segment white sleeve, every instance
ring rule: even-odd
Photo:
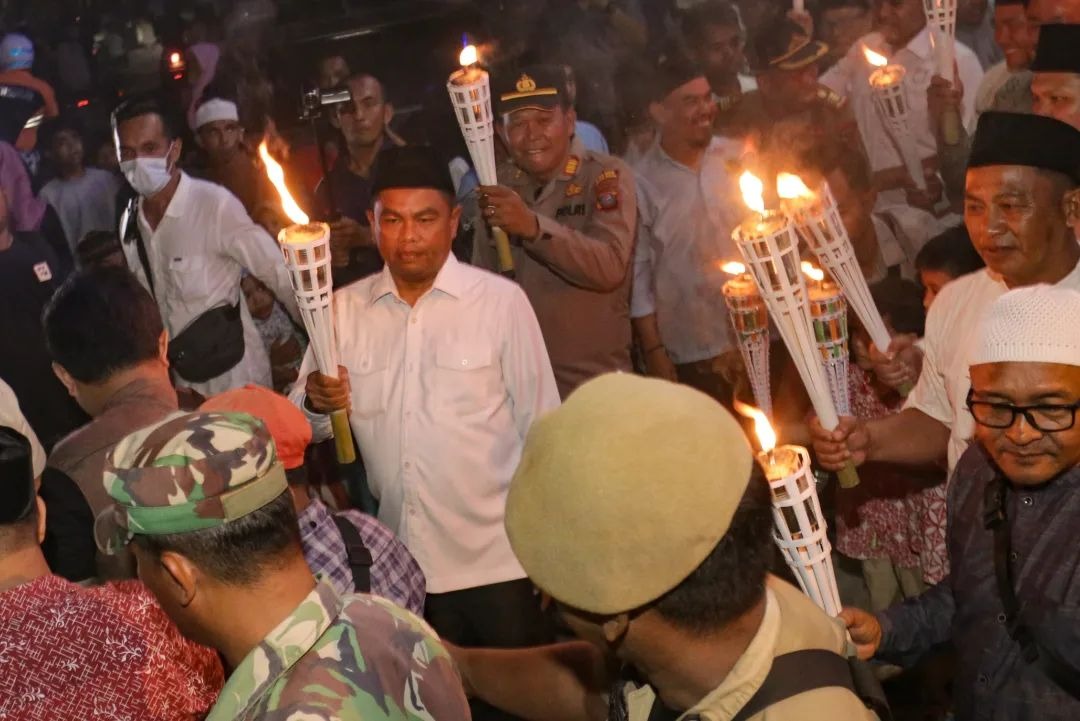
[[[33,430],[22,413],[15,393],[4,381],[0,379],[0,425],[8,427],[26,437],[31,446],[32,466],[35,478],[40,478],[46,464],[46,454]]]
[[[819,82],[842,96],[848,96],[858,60],[852,54],[856,52],[860,52],[863,44],[862,38],[849,49],[848,53],[835,64],[819,78]]]
[[[234,260],[265,284],[283,305],[293,319],[299,322],[300,317],[296,300],[281,252],[275,240],[260,226],[253,222],[235,196],[223,190],[224,196],[220,206],[218,231],[223,253]]]
[[[503,318],[503,341],[501,355],[501,365],[505,383],[512,402],[514,420],[520,437],[524,439],[535,420],[545,413],[558,407],[561,401],[548,354],[535,314],[525,294],[517,287],[513,287],[507,312]]]
[[[653,264],[653,235],[652,228],[655,217],[655,210],[644,188],[645,183],[638,177],[638,208],[637,235],[633,260],[630,311],[631,318],[641,318],[655,313],[655,296]]]
[[[296,381],[288,394],[289,400],[302,411],[311,425],[313,433],[312,443],[317,443],[327,439],[332,435],[330,416],[325,414],[318,413],[307,408],[306,403],[306,385],[307,377],[318,368],[314,354],[313,346],[309,344],[304,356]]]
[[[922,371],[916,384],[903,407],[918,410],[952,428],[954,421],[954,415],[945,384],[943,368],[942,348],[951,341],[947,336],[948,328],[944,318],[946,310],[939,297],[928,313],[925,332],[921,345],[924,354]]]
[[[963,122],[969,133],[974,132],[977,117],[976,106],[980,87],[984,76],[984,72],[978,59],[974,53],[964,45],[957,43],[957,65],[958,75],[963,87]]]

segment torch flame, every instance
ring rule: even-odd
[[[755,430],[762,452],[768,453],[776,448],[777,436],[764,412],[750,405],[734,399],[734,407],[742,416],[753,419],[755,426]]]
[[[780,198],[791,200],[802,198],[811,199],[815,196],[799,176],[789,173],[779,173],[777,177],[777,192]]]
[[[730,261],[725,263],[721,267],[721,269],[724,273],[735,276],[744,274],[746,271],[745,265],[736,261]]]
[[[817,282],[822,282],[825,276],[824,271],[816,267],[808,261],[802,261],[801,266],[801,271],[809,278]]]
[[[764,184],[760,179],[748,170],[743,172],[739,179],[739,185],[743,198],[744,203],[751,209],[760,214],[765,214],[764,193]]]
[[[467,67],[476,64],[478,61],[478,51],[475,45],[470,45],[465,46],[459,55],[459,62],[462,67]]]
[[[871,50],[867,46],[863,45],[863,52],[867,62],[876,67],[885,67],[888,63],[888,59],[884,56]]]
[[[294,224],[305,224],[309,223],[309,218],[296,203],[286,186],[283,168],[269,153],[265,140],[259,147],[259,154],[264,164],[268,177],[280,196],[283,210]]]

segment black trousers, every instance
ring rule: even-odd
[[[467,647],[514,648],[543,645],[555,642],[555,620],[553,614],[541,609],[539,596],[528,579],[517,580],[440,594],[428,594],[424,613],[427,620],[441,637],[454,644]],[[504,713],[481,701],[473,700],[470,704],[474,721],[515,721],[517,717]]]

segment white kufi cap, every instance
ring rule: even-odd
[[[238,112],[237,105],[230,101],[219,98],[213,98],[204,102],[196,109],[194,126],[196,130],[208,123],[220,120],[225,120],[238,121]]]
[[[1080,366],[1080,291],[1044,284],[1019,288],[1008,292],[993,302],[985,317],[969,365],[1009,362],[1026,362],[1049,363]]]

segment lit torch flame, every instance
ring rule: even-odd
[[[884,56],[871,50],[867,46],[863,45],[863,52],[867,62],[876,67],[884,67],[888,65],[888,59]]]
[[[760,410],[750,405],[734,399],[734,408],[742,415],[754,421],[755,430],[762,452],[770,453],[776,448],[777,437],[766,415]]]
[[[824,271],[816,267],[808,261],[801,261],[801,270],[807,277],[816,282],[822,282],[825,276]]]
[[[471,44],[465,46],[459,55],[459,62],[462,67],[468,67],[477,63],[479,59],[477,47]]]
[[[779,173],[777,177],[777,192],[780,198],[789,200],[802,198],[811,199],[815,196],[799,176],[789,173]]]
[[[725,263],[721,266],[721,270],[726,274],[736,276],[746,273],[746,269],[745,265],[736,261],[730,261]]]
[[[282,166],[270,155],[265,141],[259,145],[259,154],[264,164],[268,177],[280,196],[283,210],[294,224],[305,224],[309,223],[309,217],[297,204],[291,195],[286,185]]]
[[[751,209],[760,214],[765,214],[764,193],[764,184],[760,179],[748,170],[743,172],[739,179],[739,185],[743,198],[744,203]]]

